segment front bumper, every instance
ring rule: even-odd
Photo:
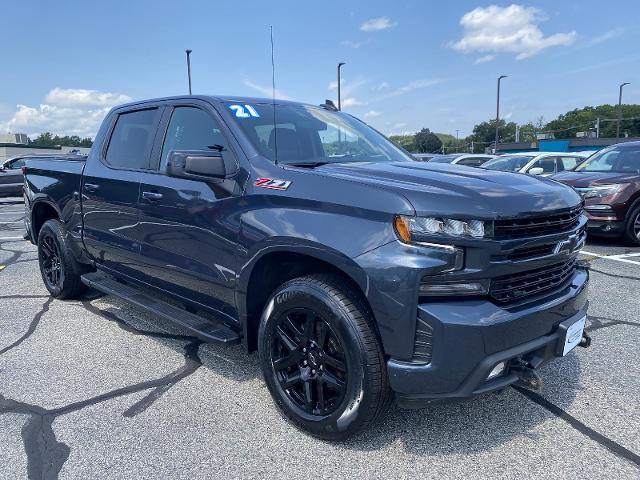
[[[625,222],[614,218],[604,218],[590,217],[587,224],[587,232],[592,234],[601,235],[610,235],[615,236],[624,234]]]
[[[536,368],[558,356],[557,346],[562,337],[559,326],[562,322],[571,323],[585,316],[588,305],[587,297],[588,271],[579,269],[576,273],[570,286],[556,295],[516,309],[504,309],[487,300],[474,300],[421,304],[418,308],[418,317],[432,328],[432,354],[430,363],[426,364],[389,359],[387,366],[391,388],[395,391],[398,404],[405,408],[417,408],[438,400],[469,397],[507,386],[518,381],[518,374],[510,367],[500,376],[487,380],[489,372],[500,362],[506,361],[509,365],[526,363],[530,368]]]

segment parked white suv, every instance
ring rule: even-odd
[[[454,153],[453,154],[439,155],[434,156],[428,161],[431,163],[445,163],[462,165],[474,167],[479,167],[489,160],[497,158],[495,155],[485,154],[476,154]]]
[[[488,161],[481,165],[481,168],[504,171],[524,173],[534,175],[548,176],[560,172],[573,169],[586,158],[591,154],[588,152],[527,152],[523,153],[505,154]]]

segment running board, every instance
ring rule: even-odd
[[[111,276],[101,272],[82,274],[81,279],[84,284],[106,294],[116,296],[127,302],[145,310],[152,315],[158,316],[171,321],[191,331],[196,336],[207,342],[228,345],[239,343],[241,338],[239,334],[223,323],[218,323],[191,313],[147,294],[135,287],[121,283]]]

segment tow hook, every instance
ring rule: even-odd
[[[583,334],[580,343],[577,345],[584,348],[590,347],[592,339],[591,338],[588,334],[588,333],[583,331]]]
[[[526,362],[519,360],[513,365],[512,369],[518,376],[518,380],[517,384],[530,390],[537,391],[541,391],[543,383],[542,379],[538,373]]]

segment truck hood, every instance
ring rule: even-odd
[[[622,173],[567,171],[557,174],[552,177],[555,180],[577,188],[582,188],[599,185],[603,185],[621,183],[630,183],[640,181],[640,175],[636,174]]]
[[[445,164],[433,164],[417,162],[397,162],[393,163],[356,163],[328,164],[314,169],[315,173],[363,183],[388,190],[392,190],[402,195],[413,205],[417,215],[427,216],[432,215],[442,217],[492,219],[518,216],[523,214],[544,212],[574,207],[581,203],[581,198],[574,190],[556,182],[522,174],[518,174]]]

